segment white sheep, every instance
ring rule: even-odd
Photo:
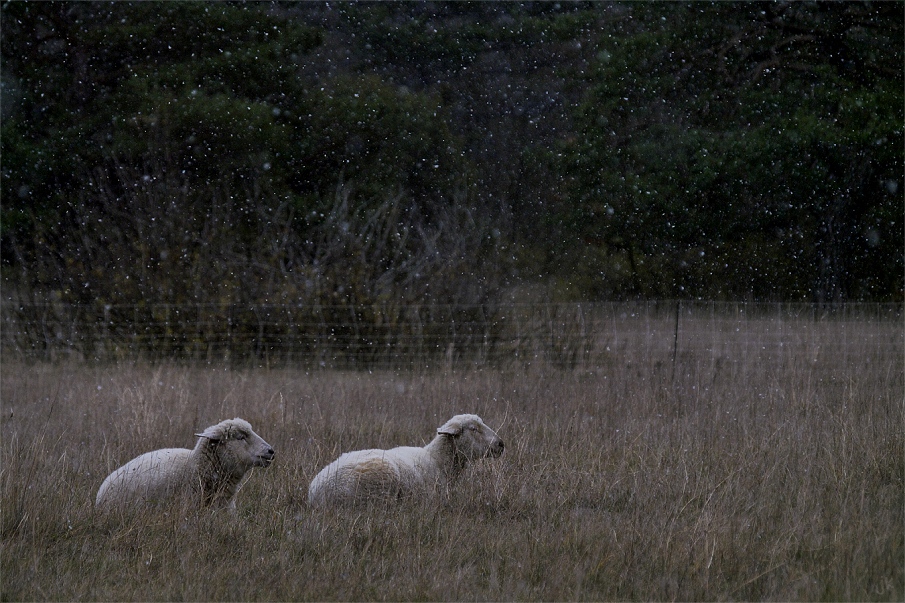
[[[96,497],[96,506],[112,504],[119,505],[137,502],[160,502],[179,495],[198,496],[201,505],[217,509],[228,508],[231,512],[235,512],[235,496],[243,478],[252,467],[266,467],[272,462],[275,453],[272,447],[252,430],[251,424],[242,419],[236,418],[218,423],[195,435],[199,438],[194,449],[171,448],[152,451],[139,456],[113,472],[102,483]]]
[[[310,483],[308,497],[309,505],[316,506],[326,504],[364,501],[369,499],[407,496],[419,491],[424,492],[437,487],[449,489],[469,462],[482,457],[499,457],[503,452],[504,444],[500,437],[475,414],[456,415],[438,429],[435,438],[425,447],[402,446],[387,450],[371,449],[345,453],[321,470]]]

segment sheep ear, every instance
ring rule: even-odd
[[[202,437],[207,439],[214,443],[218,442],[221,438],[222,434],[218,431],[212,427],[207,428],[204,432],[193,434],[197,437]]]
[[[462,431],[462,425],[451,421],[437,429],[437,433],[445,435],[456,436],[460,435]]]

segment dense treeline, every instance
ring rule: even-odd
[[[903,3],[156,3],[7,3],[2,5],[2,264],[5,293],[83,303],[487,303],[514,292],[562,299],[687,298],[820,301],[903,299]]]

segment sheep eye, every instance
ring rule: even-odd
[[[477,431],[478,429],[479,428],[475,425],[469,425],[469,429],[472,431]]]
[[[238,433],[235,435],[235,439],[238,440],[245,440],[247,437],[247,435],[243,433]]]

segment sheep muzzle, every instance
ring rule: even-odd
[[[257,460],[255,464],[261,467],[266,467],[270,465],[273,461],[275,456],[275,451],[271,448],[262,454],[258,455]]]
[[[489,447],[488,452],[488,456],[494,458],[499,457],[503,454],[504,448],[504,442],[500,439],[498,439]]]

